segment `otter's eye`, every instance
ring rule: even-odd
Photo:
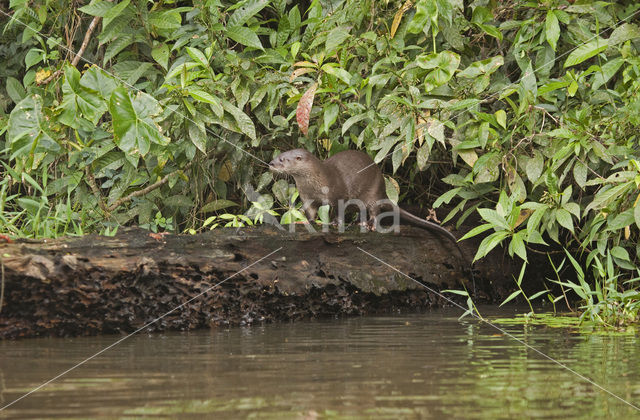
[[[301,160],[301,158],[302,157],[298,156],[297,155],[296,160]]]

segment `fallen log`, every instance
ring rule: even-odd
[[[464,271],[465,267],[454,245],[439,235],[420,229],[403,226],[399,234],[347,232],[310,233],[300,226],[292,233],[267,226],[240,229],[219,229],[199,235],[156,235],[140,229],[125,229],[114,237],[89,236],[37,241],[23,240],[0,244],[0,256],[3,269],[4,301],[0,310],[0,337],[7,338],[53,335],[62,336],[131,332],[143,327],[151,331],[168,330],[185,330],[209,326],[249,324],[259,321],[292,320],[311,317],[353,315],[429,308],[449,304],[436,290],[474,288]],[[479,299],[492,300],[501,296],[513,285],[511,262],[498,256],[476,267],[476,292]],[[476,244],[462,242],[463,251],[471,258]]]

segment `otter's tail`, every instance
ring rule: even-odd
[[[469,269],[470,276],[474,287],[474,295],[475,293],[475,279],[473,273],[473,264],[469,263],[456,238],[451,232],[440,225],[421,218],[399,207],[398,208],[400,217],[413,224],[441,234],[451,240],[458,250],[465,264]]]

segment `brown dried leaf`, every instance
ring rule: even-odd
[[[317,64],[312,63],[308,61],[300,61],[293,64],[293,65],[297,67],[306,67],[317,68]]]
[[[289,81],[292,82],[298,77],[304,74],[315,71],[315,69],[311,68],[306,68],[302,67],[304,68],[299,68],[293,71],[290,77]]]
[[[399,26],[403,16],[406,11],[410,9],[413,3],[412,0],[407,0],[403,5],[396,13],[394,17],[390,31],[390,37],[393,38]]]
[[[310,116],[310,112],[312,107],[315,94],[318,84],[314,83],[303,95],[300,99],[297,107],[296,116],[297,122],[302,133],[306,135],[308,131],[309,120]]]

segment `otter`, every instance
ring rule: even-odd
[[[363,204],[369,217],[367,224],[371,229],[376,226],[376,219],[381,210],[388,208],[398,212],[401,218],[415,225],[440,233],[452,241],[469,267],[471,267],[455,237],[451,232],[437,224],[418,217],[400,208],[389,200],[386,193],[384,178],[380,169],[366,153],[354,150],[341,151],[323,161],[304,149],[295,149],[280,154],[268,164],[271,171],[293,176],[303,203],[302,209],[309,221],[315,220],[320,205],[329,204],[333,210],[340,204],[354,199]],[[342,212],[338,212],[338,223],[344,222]]]

